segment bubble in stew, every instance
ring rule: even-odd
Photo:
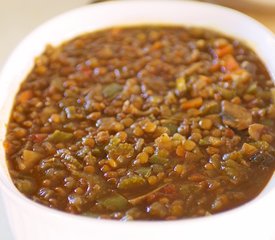
[[[231,209],[248,202],[259,194],[272,176],[275,164],[274,153],[275,89],[270,76],[257,55],[240,41],[206,29],[174,26],[142,26],[138,27],[118,27],[81,35],[56,47],[48,45],[42,54],[35,59],[33,68],[21,85],[14,101],[4,144],[11,177],[18,190],[34,201],[52,208],[70,213],[106,219],[131,220],[170,220],[210,215]]]

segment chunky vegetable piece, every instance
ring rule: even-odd
[[[11,176],[17,189],[34,201],[63,211],[97,218],[127,220],[169,220],[210,215],[236,207],[256,197],[268,182],[275,168],[274,129],[275,112],[274,87],[269,75],[255,53],[238,41],[205,29],[161,26],[144,26],[127,28],[114,28],[79,36],[57,47],[47,46],[43,54],[35,59],[34,67],[20,88],[15,100],[4,144]]]
[[[224,124],[236,129],[239,130],[247,129],[252,122],[252,114],[247,109],[242,106],[226,101],[222,101],[222,112],[223,120]]]

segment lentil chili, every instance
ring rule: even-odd
[[[234,208],[256,197],[268,182],[274,170],[274,145],[275,89],[269,74],[255,53],[239,41],[205,29],[164,26],[145,26],[125,28],[112,28],[79,36],[57,47],[47,46],[43,54],[35,59],[34,67],[22,84],[16,97],[8,126],[4,144],[11,177],[16,187],[25,195],[36,202],[67,212],[103,218],[128,220],[139,219],[153,219],[168,220],[208,215]]]

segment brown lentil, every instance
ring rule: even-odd
[[[205,119],[200,120],[199,124],[202,129],[206,130],[210,130],[212,126],[213,123],[212,123],[211,119],[209,119],[205,118]]]
[[[190,140],[186,140],[183,144],[185,150],[187,151],[191,151],[196,147],[196,143],[194,141]]]
[[[155,185],[157,183],[158,179],[156,176],[150,176],[148,179],[148,183],[151,185]]]
[[[140,162],[138,163],[144,164],[148,162],[149,157],[147,153],[146,152],[142,152],[137,155],[137,160]]]

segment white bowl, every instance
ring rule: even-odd
[[[3,193],[5,205],[10,223],[15,239],[20,240],[47,240],[64,239],[68,240],[107,239],[117,240],[166,239],[231,239],[270,240],[275,239],[275,229],[274,225],[275,213],[275,175],[271,180],[266,188],[257,198],[242,206],[226,212],[207,217],[174,221],[143,221],[123,222],[108,220],[99,220],[65,213],[42,206],[24,197],[13,185],[9,175],[5,159],[5,155],[2,142],[5,137],[6,130],[5,126],[8,121],[14,97],[19,87],[21,82],[33,66],[33,59],[42,52],[47,42],[56,45],[79,34],[117,25],[158,24],[171,24],[197,26],[216,30],[244,41],[254,49],[264,62],[274,80],[275,78],[275,40],[271,32],[254,20],[238,12],[226,8],[204,3],[181,1],[126,1],[122,2],[110,2],[83,7],[58,16],[39,27],[26,38],[22,42],[15,50],[8,60],[2,71],[0,82],[0,106],[1,110],[0,123],[0,186]]]

